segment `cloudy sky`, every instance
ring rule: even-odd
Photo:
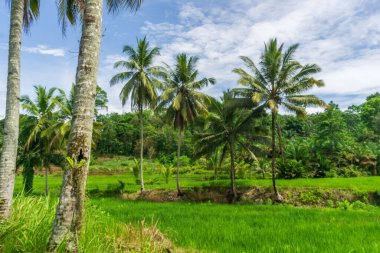
[[[245,55],[257,62],[266,40],[276,37],[287,46],[296,43],[300,44],[297,56],[302,63],[317,63],[322,67],[322,73],[317,76],[325,81],[326,87],[311,91],[328,102],[332,100],[345,109],[348,105],[362,103],[367,95],[380,90],[380,2],[376,0],[265,0],[188,0],[145,0],[141,10],[135,14],[128,12],[123,12],[116,15],[104,14],[103,35],[99,73],[99,84],[109,93],[109,111],[121,112],[130,111],[128,107],[122,108],[118,95],[122,86],[109,87],[109,79],[116,73],[112,66],[115,61],[124,58],[121,52],[123,45],[135,45],[136,37],[148,36],[151,43],[161,48],[161,56],[157,59],[157,63],[164,62],[171,64],[175,55],[182,52],[199,56],[200,60],[198,65],[201,75],[216,78],[218,83],[204,91],[218,98],[225,89],[235,87],[237,76],[230,71],[234,68],[242,65],[238,56]],[[55,1],[42,1],[41,16],[38,22],[33,25],[29,34],[23,34],[21,93],[33,96],[33,85],[39,84],[49,87],[58,87],[68,90],[74,80],[80,34],[80,27],[68,29],[66,37],[62,36],[58,22]],[[0,10],[0,118],[4,116],[5,106],[8,32],[9,28],[9,7],[2,3]]]

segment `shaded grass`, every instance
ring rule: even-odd
[[[155,203],[107,198],[105,199],[94,199],[90,201],[102,207],[115,219],[121,222],[137,222],[143,219],[150,220],[158,220],[158,226],[177,246],[196,249],[208,252],[214,251],[219,252],[380,252],[380,244],[378,240],[380,233],[380,211],[377,207],[366,210],[352,210],[308,208],[298,208],[287,206],[257,205],[232,205],[189,203],[180,202],[172,203]]]

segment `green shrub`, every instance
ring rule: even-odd
[[[355,209],[365,209],[367,205],[364,203],[358,200],[352,203],[352,208]]]
[[[348,210],[352,208],[350,207],[352,207],[350,202],[347,200],[342,201],[338,202],[338,207],[344,210]]]
[[[323,192],[320,190],[312,190],[305,192],[301,193],[299,200],[304,204],[317,204],[322,200],[323,196]]]
[[[334,201],[332,200],[327,200],[326,204],[328,208],[329,207],[331,208],[335,207]]]
[[[284,164],[282,161],[279,164],[279,169],[278,167],[279,172],[278,176],[281,178],[287,179],[291,179],[303,177],[304,173],[305,173],[305,169],[302,164],[301,161],[299,161],[292,159],[288,159],[290,160],[286,160]]]
[[[339,168],[333,169],[336,171],[336,175],[339,177],[347,177],[345,178],[352,177],[357,177],[362,176],[362,174],[358,167],[353,165],[348,167]]]

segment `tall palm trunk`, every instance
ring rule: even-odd
[[[282,135],[282,130],[279,122],[277,122],[277,127],[278,133],[279,143],[280,151],[282,159],[282,162],[285,163],[285,158],[284,147]]]
[[[276,143],[275,137],[276,133],[276,125],[275,127],[276,120],[276,116],[274,112],[271,113],[272,119],[272,124],[271,128],[272,140],[272,178],[273,187],[276,199],[279,201],[283,200],[282,199],[282,197],[279,193],[276,186],[276,171],[275,166],[276,166],[275,162],[276,156],[276,147],[275,143]]]
[[[144,187],[143,172],[143,161],[144,143],[144,139],[143,135],[144,131],[143,116],[143,110],[141,106],[139,111],[140,121],[140,178],[141,192],[144,191]]]
[[[82,226],[83,214],[83,208],[87,175],[90,157],[93,127],[93,123],[96,89],[101,38],[102,14],[103,0],[85,0],[84,14],[76,77],[76,82],[72,123],[67,150],[67,154],[68,160],[72,160],[65,170],[55,219],[48,246],[48,251],[55,251],[58,245],[64,241],[66,244],[66,251],[73,252],[78,252],[78,240]]]
[[[7,82],[6,110],[3,134],[3,141],[2,154],[0,160],[0,217],[5,219],[9,217],[11,209],[11,204],[13,195],[14,187],[16,164],[19,130],[19,110],[20,88],[20,54],[21,50],[22,28],[24,6],[23,1],[17,0],[12,0],[11,3],[10,28],[9,39],[8,71]]]
[[[178,127],[178,138],[177,155],[177,165],[176,178],[177,192],[178,196],[181,196],[182,194],[180,186],[179,172],[180,166],[180,154],[181,144],[182,134],[181,129],[182,128]]]
[[[45,195],[47,196],[49,192],[48,181],[48,168],[49,167],[45,166]]]
[[[234,151],[234,142],[232,139],[230,142],[230,147],[231,167],[230,174],[231,186],[230,184],[232,197],[231,201],[232,203],[236,200],[237,196],[236,186],[235,181],[235,168]]]

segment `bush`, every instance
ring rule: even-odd
[[[278,169],[279,170],[279,174],[278,175],[280,178],[289,179],[299,178],[303,176],[305,172],[305,169],[302,164],[301,161],[299,161],[292,159],[288,159],[290,160],[286,160],[285,163],[281,162]]]
[[[357,166],[352,165],[352,166],[341,168],[335,168],[334,170],[337,176],[340,177],[346,177],[344,178],[353,177],[357,177],[362,176],[362,174]]]
[[[312,190],[310,191],[309,191],[301,193],[299,200],[304,204],[318,204],[323,198],[323,192],[320,190]]]

